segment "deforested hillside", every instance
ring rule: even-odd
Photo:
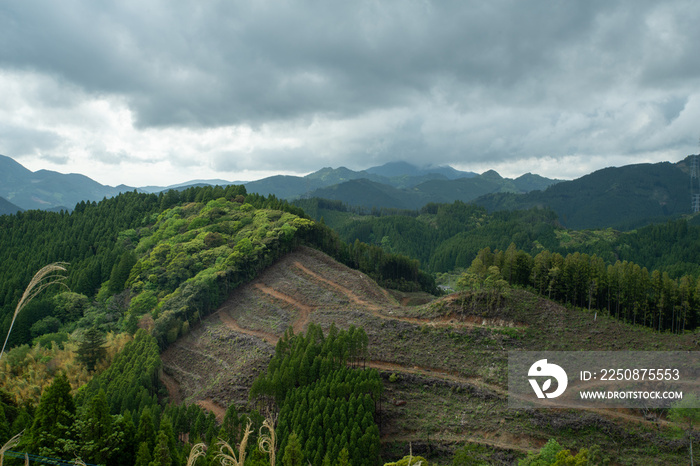
[[[232,403],[240,411],[257,405],[248,395],[255,379],[264,373],[279,341],[290,327],[296,335],[305,333],[310,325],[318,325],[326,335],[335,327],[341,329],[362,328],[367,336],[367,353],[355,365],[378,370],[384,387],[378,418],[384,458],[401,457],[408,442],[413,445],[413,453],[448,462],[456,450],[467,442],[469,455],[492,464],[511,464],[527,452],[539,449],[552,437],[565,447],[577,449],[598,444],[610,458],[641,461],[653,454],[672,464],[682,448],[672,425],[662,417],[654,420],[634,411],[595,410],[583,411],[540,410],[520,411],[507,408],[507,351],[512,350],[691,350],[698,344],[697,336],[660,334],[585,311],[570,309],[521,290],[475,291],[450,295],[419,306],[402,306],[401,301],[359,272],[351,270],[321,252],[304,247],[289,253],[251,282],[233,292],[229,299],[189,334],[179,339],[163,353],[164,372],[172,398],[199,404],[222,416]]]
[[[203,324],[188,335],[171,345],[162,355],[166,374],[176,381],[180,387],[180,395],[186,400],[201,402],[213,401],[216,405],[225,407],[232,403],[246,404],[253,377],[269,360],[273,347],[290,326],[296,334],[304,332],[309,322],[323,322],[323,315],[328,322],[359,312],[379,313],[380,309],[397,307],[398,303],[389,293],[364,274],[340,264],[321,252],[307,247],[302,247],[285,256],[251,282],[237,290]],[[217,371],[221,368],[229,369],[223,378]],[[241,362],[240,354],[246,354],[245,363]]]

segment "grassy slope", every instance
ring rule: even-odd
[[[411,307],[402,306],[398,300],[357,271],[350,270],[317,251],[303,247],[279,261],[251,283],[236,291],[217,313],[204,320],[203,324],[163,353],[164,369],[179,386],[180,395],[189,402],[195,401],[220,412],[230,403],[246,404],[248,390],[255,376],[266,367],[277,337],[291,324],[298,333],[310,320],[326,327],[333,323],[342,328],[361,326],[369,333],[371,365],[382,371],[386,388],[382,408],[381,426],[386,458],[399,457],[410,440],[416,453],[431,453],[446,463],[452,450],[467,441],[483,446],[481,454],[492,462],[509,464],[527,451],[541,447],[550,438],[557,438],[564,447],[575,449],[597,443],[621,464],[646,464],[651,457],[663,464],[679,463],[685,456],[684,444],[677,429],[665,422],[650,422],[634,412],[548,410],[518,411],[507,409],[507,350],[614,350],[618,349],[657,350],[696,349],[697,336],[659,335],[645,329],[624,325],[600,315],[593,325],[593,314],[563,307],[516,289],[489,307],[486,295],[451,295],[428,304]]]

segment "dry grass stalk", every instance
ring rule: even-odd
[[[258,444],[260,451],[269,455],[270,462],[270,466],[275,466],[276,446],[276,440],[275,429],[276,417],[270,416],[263,421],[263,425],[260,427],[259,434]],[[263,428],[268,429],[268,434],[263,434]]]
[[[6,452],[13,448],[19,443],[22,432],[20,432],[5,443],[0,449],[0,466],[2,466],[4,461],[4,456]]]
[[[34,276],[25,290],[14,312],[10,327],[0,354],[0,360],[3,354],[16,318],[23,308],[37,295],[46,288],[55,284],[59,284],[66,286],[64,282],[66,277],[59,272],[65,272],[67,263],[57,262],[48,265],[39,270]]]
[[[251,427],[252,422],[248,420],[243,436],[238,449],[239,453],[237,459],[233,448],[228,443],[221,439],[217,443],[221,452],[216,457],[223,466],[243,466],[245,460],[247,444],[249,435],[254,431]],[[228,453],[225,453],[224,450],[228,450]]]
[[[198,443],[193,446],[190,452],[187,462],[187,466],[194,466],[198,458],[206,456],[206,445],[203,443]]]
[[[410,441],[409,443],[409,456],[408,465],[406,466],[411,466],[412,464],[413,457],[412,452],[412,445]],[[416,463],[412,465],[414,466],[421,466],[422,462],[423,461],[419,461]]]

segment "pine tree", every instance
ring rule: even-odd
[[[152,413],[150,409],[147,407],[143,409],[140,417],[139,424],[137,429],[136,438],[139,443],[146,443],[149,451],[152,451],[155,446],[156,436],[155,426]]]
[[[70,432],[74,422],[76,410],[69,383],[65,374],[60,373],[45,391],[38,406],[29,436],[29,442],[33,450],[43,455],[65,457],[58,447],[57,442],[70,436]]]
[[[129,276],[131,270],[137,261],[135,256],[131,251],[123,253],[118,263],[115,264],[110,274],[109,289],[110,294],[117,294],[124,290],[124,286]]]
[[[103,463],[109,458],[111,449],[116,446],[110,444],[112,431],[112,418],[109,412],[109,408],[104,390],[100,389],[90,402],[82,417],[80,437],[85,449],[84,456],[88,462]]]
[[[139,446],[138,452],[136,456],[135,466],[148,466],[151,462],[151,455],[150,450],[146,442],[141,442]]]
[[[293,431],[289,436],[287,440],[287,444],[285,448],[284,453],[282,460],[283,466],[300,466],[304,464],[304,461],[301,444],[297,434]]]
[[[240,431],[242,428],[242,421],[239,417],[235,404],[232,403],[227,409],[225,415],[222,426],[223,439],[230,443],[236,443],[239,441]]]
[[[109,442],[113,448],[111,452],[111,457],[106,464],[122,466],[132,466],[135,461],[135,456],[137,452],[136,433],[136,429],[130,412],[126,410],[123,415],[117,415],[113,427],[113,432]]]
[[[94,371],[96,364],[106,355],[106,350],[104,346],[105,342],[105,338],[103,333],[95,327],[91,327],[90,329],[86,330],[78,349],[78,360],[84,364],[85,364],[89,371]]]
[[[156,439],[156,444],[153,456],[153,460],[151,461],[150,466],[172,466],[172,460],[169,449],[168,440],[166,433],[161,430],[158,435]]]
[[[342,448],[338,456],[337,465],[340,466],[350,466],[349,453],[347,448]]]

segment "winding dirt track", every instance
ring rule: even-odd
[[[317,281],[322,283],[328,286],[332,289],[342,294],[351,302],[362,307],[367,310],[371,311],[373,316],[386,320],[396,320],[419,325],[428,325],[434,327],[480,327],[490,324],[483,319],[474,319],[474,321],[464,320],[460,320],[453,316],[444,316],[436,319],[387,315],[380,311],[384,308],[376,304],[370,303],[357,296],[353,291],[337,283],[323,277],[296,261],[294,266]],[[494,326],[504,326],[517,327],[511,323],[499,322]],[[386,290],[382,289],[384,296],[389,300],[394,300]],[[297,333],[297,329],[295,325],[295,333]]]
[[[454,382],[488,390],[504,398],[508,396],[507,390],[499,386],[487,383],[477,377],[464,377],[455,373],[432,367],[403,365],[392,362],[374,360],[365,362],[366,367],[374,368],[380,370],[404,373]],[[619,419],[631,423],[638,423],[655,427],[659,425],[670,425],[669,421],[661,420],[653,421],[637,416],[617,411],[598,408],[586,408],[585,410],[599,415],[603,417]],[[232,317],[226,313],[220,313],[220,318],[228,327],[237,332],[263,339],[274,346],[280,338],[276,335],[240,327]],[[171,387],[166,384],[170,393]]]
[[[214,314],[217,314],[222,323],[235,332],[253,336],[263,340],[274,346],[276,345],[279,338],[277,335],[270,333],[240,327],[234,318],[230,314],[223,310],[221,310]]]
[[[181,404],[183,400],[177,382],[170,376],[163,371],[161,371],[160,376],[160,380],[165,386],[169,394],[170,401],[175,404]]]
[[[261,283],[253,285],[259,290],[265,294],[280,300],[292,306],[300,312],[293,324],[294,334],[303,332],[305,326],[308,322],[309,317],[314,308],[306,305],[300,302],[292,297],[282,293]]]
[[[401,321],[417,325],[465,327],[502,326],[516,326],[512,323],[506,322],[465,321],[452,316],[443,316],[434,319],[391,315],[392,309],[400,310],[394,298],[385,290],[369,290],[367,296],[371,299],[362,299],[357,292],[312,270],[291,256],[286,265],[288,271],[296,268],[296,276],[305,276],[304,286],[314,285],[319,286],[344,297],[350,302],[376,317],[388,321]],[[421,377],[438,379],[471,386],[489,391],[502,399],[507,397],[507,389],[487,383],[477,377],[467,377],[438,368],[404,365],[392,362],[374,360],[366,362],[366,366],[380,370],[416,375]],[[516,436],[507,432],[477,432],[451,433],[445,432],[434,438],[435,440],[479,443],[505,449],[525,452],[541,447],[543,443],[541,439],[528,436]],[[296,312],[291,323],[295,333],[302,333],[309,321],[311,314],[323,305],[313,306],[302,302],[293,295],[282,292],[272,286],[259,281],[252,285],[258,293],[266,295],[269,300],[282,302],[287,309],[292,308]],[[246,328],[223,307],[214,314],[226,327],[234,332],[251,336],[275,346],[280,337],[279,334]],[[656,428],[661,423],[665,425],[666,421],[656,422],[647,420],[642,417],[616,411],[599,409],[587,409],[605,418],[613,418],[629,423],[637,423]],[[163,372],[162,379],[174,402],[182,402],[182,397],[176,381]],[[203,408],[214,413],[221,423],[225,414],[225,409],[216,404],[211,398],[196,401]],[[407,435],[389,436],[390,440],[409,441],[425,440]],[[345,280],[353,280],[347,274]]]
[[[335,282],[329,280],[321,276],[309,269],[299,262],[294,262],[294,266],[311,277],[329,286],[347,297],[350,301],[367,309],[374,311],[380,310],[380,307],[375,304],[368,303],[367,301],[363,300],[350,290]]]
[[[197,401],[197,405],[204,409],[213,413],[216,417],[217,423],[223,423],[224,417],[225,417],[226,409],[218,405],[212,400],[208,399],[204,400]]]

